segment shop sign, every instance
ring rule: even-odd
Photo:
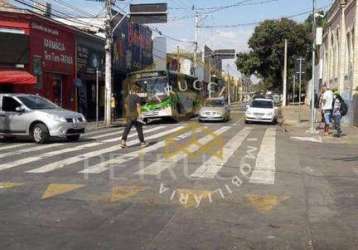
[[[96,50],[83,46],[79,45],[78,47],[77,45],[77,64],[78,72],[89,74],[95,74],[97,68],[101,71],[103,67],[103,63],[104,57],[103,53],[100,52]]]

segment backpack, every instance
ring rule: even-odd
[[[341,101],[341,105],[340,110],[341,115],[344,116],[348,113],[348,107],[344,100],[343,99],[339,100]]]

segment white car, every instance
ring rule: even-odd
[[[259,122],[276,123],[278,119],[278,108],[274,106],[274,101],[270,99],[263,99],[259,98],[261,99],[254,99],[247,107],[247,109],[245,115],[245,121],[246,123],[255,122]]]

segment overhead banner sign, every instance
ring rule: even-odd
[[[216,56],[223,60],[226,59],[235,59],[236,55],[236,53],[234,49],[220,49],[222,50],[217,50],[214,52]]]
[[[154,3],[152,4],[131,4],[130,7],[130,21],[136,23],[140,24],[159,23],[167,23],[167,3]]]

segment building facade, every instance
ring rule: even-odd
[[[81,30],[79,28],[45,16],[24,10],[5,8],[0,8],[0,92],[6,92],[38,94],[47,98],[66,109],[81,111],[90,120],[94,120],[96,116],[96,106],[97,80],[98,78],[99,110],[99,119],[103,118],[104,100],[104,38]],[[131,23],[126,18],[114,34],[112,70],[113,78],[112,87],[116,102],[115,113],[118,118],[123,112],[122,84],[129,72],[142,69],[153,64],[152,47],[152,32],[147,26]],[[32,84],[23,84],[18,81],[21,76],[30,76],[34,79]],[[20,77],[13,77],[16,73]],[[11,73],[12,78],[8,77]]]
[[[73,86],[73,82],[75,78],[75,37],[74,30],[37,15],[24,13],[0,12],[1,51],[7,51],[7,57],[0,57],[1,70],[11,71],[16,72],[20,68],[24,71],[35,76],[37,80],[36,84],[30,85],[22,85],[15,82],[10,82],[2,84],[5,90],[12,92],[19,92],[39,94],[51,100],[57,104],[65,108],[74,110],[76,106],[75,88]]]
[[[350,124],[356,119],[354,116],[354,110],[356,107],[352,106],[353,102],[353,97],[358,86],[358,20],[357,16],[358,12],[358,4],[357,0],[336,0],[331,7],[327,14],[327,20],[326,27],[324,27],[323,42],[320,53],[321,59],[322,78],[320,83],[328,85],[331,89],[337,89],[350,107],[349,113],[345,118],[345,122]]]

